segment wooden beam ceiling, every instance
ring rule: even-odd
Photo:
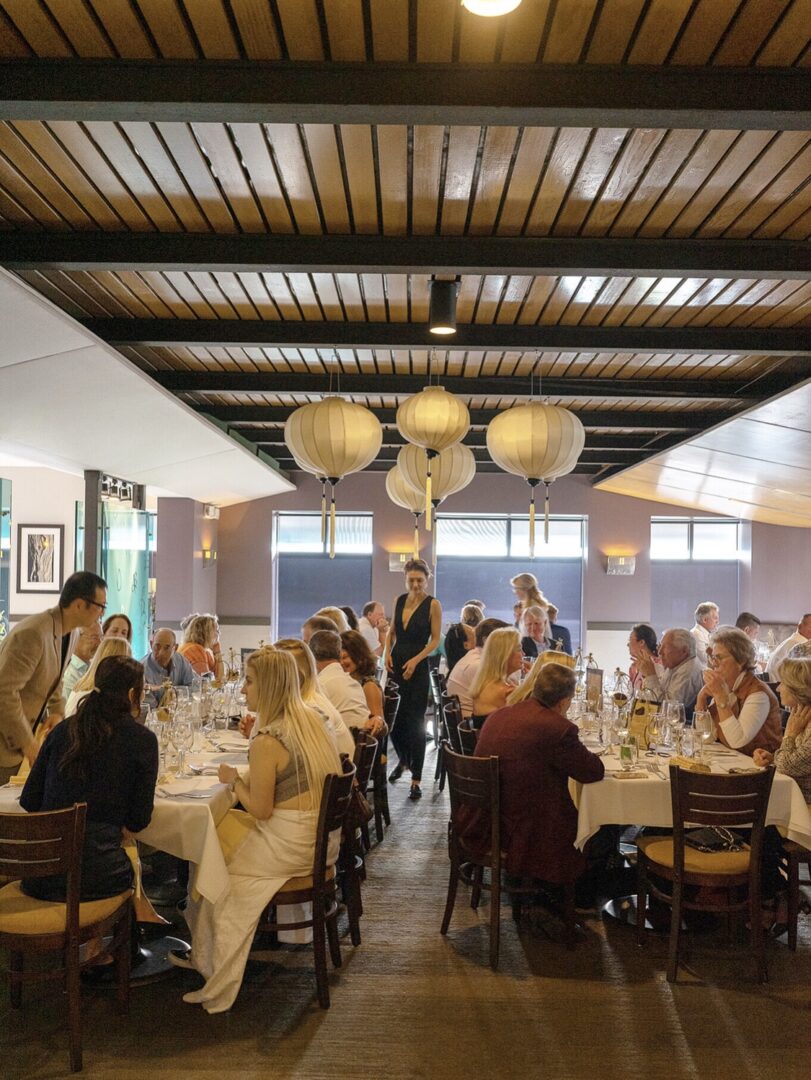
[[[103,60],[89,58],[0,61],[0,116],[15,120],[127,121],[269,123],[566,126],[775,130],[808,130],[811,126],[807,71],[798,68],[654,67],[630,65],[545,65],[541,74],[522,64],[444,64],[226,61],[205,65],[205,78],[197,60]]]

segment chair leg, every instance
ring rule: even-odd
[[[576,933],[575,928],[576,924],[575,907],[575,889],[573,883],[568,883],[564,886],[563,903],[564,931],[564,939],[566,948],[571,951],[575,949],[576,943]]]
[[[500,873],[491,868],[491,894],[490,901],[491,905],[490,920],[490,963],[491,969],[496,970],[498,966],[500,942],[500,911],[501,889]]]
[[[755,960],[757,978],[758,984],[767,981],[766,959],[765,952],[765,929],[763,925],[762,896],[759,876],[750,885],[750,917],[751,939]]]
[[[326,935],[324,911],[324,901],[323,897],[319,900],[313,900],[313,941],[315,972],[318,1001],[321,1009],[330,1009],[330,1000],[326,954]]]
[[[380,784],[376,783],[373,789],[374,803],[374,816],[376,839],[378,844],[381,843],[384,837],[384,818],[382,802],[382,790]]]
[[[788,931],[788,946],[791,951],[796,951],[797,945],[800,891],[799,878],[799,860],[795,855],[790,853],[787,858],[787,909]]]
[[[382,802],[383,818],[386,826],[389,827],[391,824],[390,812],[387,789],[384,782],[382,789]]]
[[[22,1003],[22,985],[23,963],[23,954],[18,952],[11,952],[9,956],[10,996],[10,1002],[13,1008],[20,1008]]]
[[[482,889],[481,884],[483,877],[483,866],[476,866],[473,871],[473,885],[471,895],[470,905],[473,910],[477,909],[480,902]]]
[[[66,984],[68,1012],[70,1063],[72,1072],[80,1072],[83,1066],[82,1051],[81,1006],[81,991],[78,946],[67,945],[66,954]]]
[[[441,926],[440,933],[444,935],[447,934],[454,908],[457,893],[459,877],[458,865],[451,860],[449,881],[448,886],[445,909]]]
[[[370,836],[367,822],[363,823],[360,828],[361,836],[361,841],[362,847],[365,852],[369,851],[371,847]]]
[[[679,954],[682,916],[681,911],[683,886],[681,880],[673,880],[673,886],[671,912],[671,922],[669,948],[669,958],[667,976],[668,982],[676,982],[679,962]]]
[[[644,943],[644,934],[647,915],[647,895],[648,891],[644,860],[644,854],[639,850],[637,858],[637,890],[636,909],[636,938],[638,947],[642,947]]]
[[[337,914],[327,919],[326,926],[327,937],[332,965],[336,969],[342,967],[342,961],[337,923]]]
[[[350,932],[350,939],[354,947],[361,945],[360,919],[363,913],[361,889],[361,884],[357,871],[354,867],[347,873],[345,899]]]
[[[132,956],[130,936],[137,931],[133,919],[130,917],[122,919],[116,931],[119,941],[115,956],[116,986],[116,1001],[117,1011],[123,1015],[129,1011],[131,963]],[[125,927],[129,928],[129,933],[125,933]]]

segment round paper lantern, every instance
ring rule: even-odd
[[[469,411],[464,403],[440,386],[430,386],[409,398],[398,407],[396,418],[398,430],[411,444],[424,449],[427,460],[426,478],[424,487],[425,495],[426,528],[431,529],[432,479],[433,468],[432,462],[438,453],[460,442],[468,432],[470,425]]]
[[[380,422],[369,409],[338,397],[329,397],[296,409],[286,420],[284,432],[285,441],[299,467],[320,478],[322,485],[322,539],[324,535],[326,520],[326,483],[330,483],[330,558],[334,558],[335,538],[335,486],[342,477],[363,469],[375,459],[381,448],[383,431]]]
[[[585,431],[578,417],[567,409],[538,402],[533,402],[508,409],[498,414],[488,425],[486,437],[488,451],[497,465],[508,472],[525,478],[531,487],[529,535],[530,543],[530,555],[534,558],[535,534],[535,486],[542,481],[546,484],[545,511],[545,542],[548,542],[549,482],[572,471],[585,444]]]
[[[414,528],[413,557],[417,558],[419,554],[419,519],[423,510],[424,500],[423,492],[414,488],[406,482],[397,464],[387,473],[385,485],[387,493],[392,502],[399,506],[411,511],[414,517]]]
[[[397,465],[404,479],[420,497],[428,481],[428,469],[433,473],[432,487],[428,488],[431,498],[432,505],[435,509],[444,498],[466,487],[475,476],[475,459],[471,449],[459,443],[442,450],[431,460],[413,445],[406,445],[398,453]],[[436,532],[434,531],[432,547],[432,564],[436,566]]]

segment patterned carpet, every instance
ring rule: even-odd
[[[503,915],[500,971],[488,968],[487,902],[473,913],[461,888],[448,938],[438,935],[445,895],[447,797],[429,788],[420,804],[408,802],[406,779],[390,789],[393,822],[382,845],[371,853],[364,896],[363,943],[357,950],[343,937],[344,968],[331,975],[332,1008],[323,1013],[315,1002],[310,949],[282,949],[273,965],[251,964],[240,996],[230,1013],[213,1017],[181,1001],[181,994],[200,983],[195,973],[176,971],[163,981],[133,990],[130,1018],[117,1018],[107,994],[86,991],[84,1002],[85,1076],[95,1078],[253,1078],[451,1080],[480,1076],[563,1079],[613,1077],[648,1079],[658,1073],[671,1079],[700,1077],[784,1079],[809,1076],[811,1003],[811,920],[803,920],[798,954],[789,954],[784,940],[769,943],[769,983],[758,987],[745,945],[727,946],[724,936],[696,935],[691,940],[690,973],[675,987],[665,981],[666,938],[652,934],[645,950],[637,950],[633,930],[597,917],[586,921],[586,938],[572,954],[553,941],[555,924],[515,926],[507,909]],[[5,985],[0,1000],[0,1076],[30,1080],[68,1075],[64,1003],[57,991],[31,987],[20,1013],[11,1013]]]

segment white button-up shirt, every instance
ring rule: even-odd
[[[711,636],[710,632],[704,627],[697,623],[689,630],[696,642],[696,656],[703,667],[707,667],[708,661],[708,656],[707,651]]]
[[[318,682],[322,693],[337,709],[348,729],[364,727],[370,716],[365,696],[361,685],[345,672],[338,661],[332,661],[318,673]]]
[[[767,669],[767,673],[770,681],[775,682],[779,682],[779,667],[788,654],[795,645],[806,642],[807,639],[797,630],[795,633],[776,646],[769,658]]]

